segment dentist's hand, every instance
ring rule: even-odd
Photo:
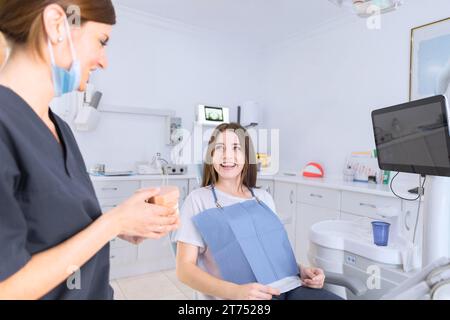
[[[240,285],[236,293],[236,300],[271,300],[274,295],[280,295],[280,291],[276,289],[257,283],[252,283],[244,285]]]
[[[119,235],[118,237],[123,240],[135,245],[138,245],[145,241],[148,238],[136,236],[123,235]],[[170,209],[176,210],[175,214],[178,216],[178,221],[177,223],[179,228],[180,221],[179,218],[178,202],[173,204],[168,204]]]
[[[301,276],[302,284],[307,287],[316,289],[320,289],[324,287],[325,276],[323,270],[318,268],[309,268],[303,267],[305,268],[301,268]]]
[[[108,212],[114,218],[117,229],[117,235],[132,237],[138,242],[143,238],[159,239],[165,236],[170,232],[178,228],[180,221],[177,214],[178,210],[176,206],[168,208],[148,203],[147,200],[159,193],[159,189],[140,189],[133,196],[117,207]]]

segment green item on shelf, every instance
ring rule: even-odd
[[[383,171],[383,184],[387,185],[388,183],[389,185],[390,175],[390,171]]]
[[[378,150],[374,149],[372,155],[373,158],[377,158],[378,156],[377,151]]]

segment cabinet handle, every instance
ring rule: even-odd
[[[269,194],[273,194],[271,192],[271,189],[269,185],[266,190]]]
[[[187,195],[186,185],[185,187],[184,185],[182,189],[183,191],[183,196],[182,197],[183,201],[186,199]]]
[[[116,191],[119,189],[116,187],[103,187],[102,190],[105,191],[111,190],[112,191]]]
[[[114,255],[110,256],[110,259],[115,259],[116,257],[117,256]]]
[[[293,221],[292,217],[288,217],[290,218],[286,218],[282,220],[282,222],[284,225],[291,224]]]
[[[411,211],[408,210],[405,215],[404,223],[405,225],[406,230],[409,231],[411,230],[411,228],[409,224],[410,224],[409,220],[411,219]]]
[[[369,207],[375,209],[377,208],[376,205],[365,203],[360,203],[360,206],[367,207]]]
[[[293,200],[294,196],[294,192],[295,191],[291,190],[290,195],[290,204],[294,204],[294,198]]]
[[[324,197],[322,195],[318,194],[310,194],[311,197],[319,198],[322,199]]]

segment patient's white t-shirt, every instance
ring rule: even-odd
[[[180,211],[181,221],[181,225],[174,235],[174,241],[182,242],[199,247],[199,252],[197,266],[214,277],[221,279],[219,270],[215,263],[214,259],[211,252],[203,240],[201,235],[198,231],[192,220],[193,216],[211,208],[216,208],[216,206],[211,188],[209,187],[204,187],[191,192],[185,201]],[[275,284],[271,284],[271,286],[281,290],[282,293],[286,292],[301,286],[301,282],[298,276],[285,278],[279,281]],[[250,200],[250,199],[236,197],[221,191],[216,188],[216,191],[219,203],[223,207]],[[276,214],[276,210],[272,196],[264,190],[260,189],[254,189],[255,196],[269,207]],[[206,295],[199,292],[195,292],[195,299],[211,300],[219,298]]]

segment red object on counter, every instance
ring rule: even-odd
[[[311,162],[312,163],[308,163],[303,170],[303,175],[304,177],[315,178],[323,178],[324,176],[324,171],[321,165],[317,163]]]

